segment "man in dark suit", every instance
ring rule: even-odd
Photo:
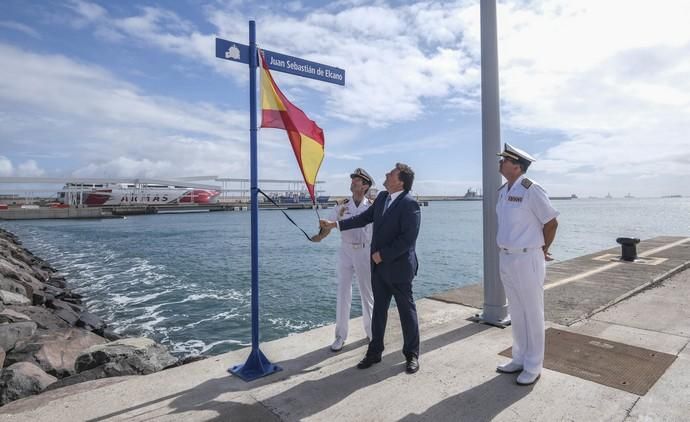
[[[395,298],[404,337],[403,353],[406,359],[406,373],[416,373],[419,368],[419,333],[417,313],[412,291],[412,281],[417,272],[418,264],[415,248],[421,217],[419,205],[409,193],[414,180],[414,171],[408,166],[398,162],[393,170],[387,173],[384,184],[386,191],[378,195],[373,205],[364,212],[354,217],[337,222],[321,219],[320,224],[325,230],[337,227],[342,231],[362,227],[373,222],[373,233],[371,246],[372,276],[372,286],[374,297],[374,305],[372,319],[372,337],[365,357],[356,366],[362,370],[381,361],[381,356],[384,349],[384,338],[389,306],[392,298]]]

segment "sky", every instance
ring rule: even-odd
[[[369,1],[361,0],[307,1],[50,1],[3,0],[0,18],[0,176],[167,178],[211,175],[235,178],[249,178],[249,67],[215,57],[215,37],[248,44],[248,20],[256,20],[258,47],[345,69],[346,85],[340,86],[273,71],[273,76],[285,95],[325,130],[326,156],[318,176],[325,194],[338,195],[349,192],[349,175],[357,166],[368,170],[381,190],[385,174],[398,162],[408,163],[416,172],[414,190],[419,195],[463,195],[469,188],[481,190],[482,172],[480,34],[480,1]],[[499,0],[497,10],[502,142],[509,142],[537,157],[527,174],[552,195],[632,196],[690,195],[690,43],[690,2],[667,0],[653,4],[637,0]],[[259,177],[263,179],[297,179],[301,177],[284,130],[259,130]]]

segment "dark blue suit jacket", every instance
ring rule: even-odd
[[[361,227],[373,222],[373,231],[371,247],[371,253],[379,252],[383,261],[377,265],[372,262],[372,272],[389,283],[411,283],[418,270],[418,262],[415,249],[417,237],[420,229],[421,215],[419,204],[407,191],[403,191],[390,205],[385,214],[383,212],[389,193],[385,191],[379,194],[372,205],[363,213],[351,218],[339,222],[340,231]]]

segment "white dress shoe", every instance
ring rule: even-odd
[[[340,351],[343,347],[345,343],[345,342],[342,338],[338,337],[336,337],[336,338],[330,347],[331,351],[335,352]]]
[[[523,370],[517,378],[516,382],[520,385],[530,385],[534,383],[540,377],[540,373],[532,373],[525,370]]]
[[[498,372],[505,373],[514,373],[519,372],[523,370],[523,365],[511,361],[511,362],[502,365],[498,365],[496,369],[497,369]]]

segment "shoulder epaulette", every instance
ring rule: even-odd
[[[507,185],[507,182],[505,183],[498,188],[497,191],[501,190],[501,189]]]
[[[521,185],[527,189],[531,187],[533,183],[530,179],[526,178],[523,178],[522,182],[521,180]]]

